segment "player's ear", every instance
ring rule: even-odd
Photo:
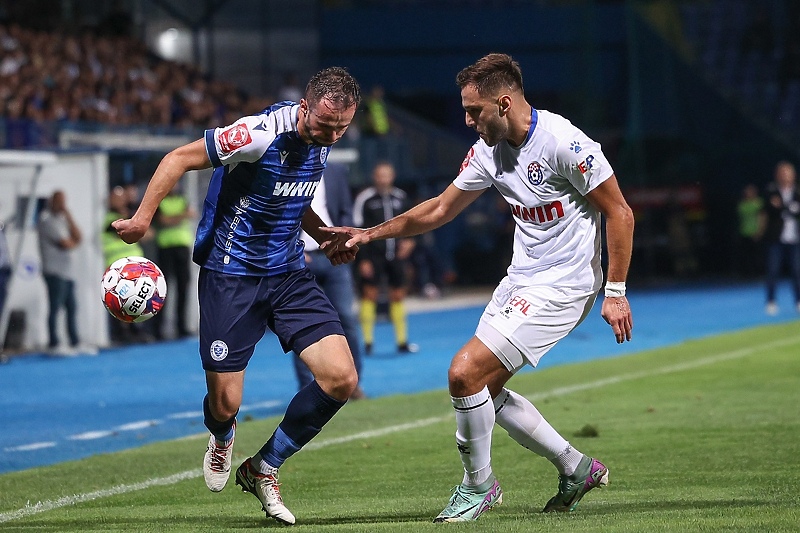
[[[512,104],[512,99],[510,95],[504,94],[499,97],[497,101],[498,108],[499,114],[501,117],[507,114],[511,108]]]

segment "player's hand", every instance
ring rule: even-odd
[[[358,248],[354,249],[338,251],[328,256],[330,263],[334,266],[336,266],[349,263],[355,260],[357,249]]]
[[[348,263],[354,260],[359,248],[356,246],[346,247],[346,242],[349,238],[349,234],[343,233],[334,233],[328,232],[325,239],[319,243],[321,249],[329,260],[332,265],[336,266]]]
[[[370,242],[370,239],[365,229],[349,227],[337,227],[329,227],[319,228],[324,232],[333,234],[345,238],[344,246],[348,249],[363,244]]]
[[[621,343],[631,340],[632,336],[633,321],[630,306],[626,297],[605,297],[602,306],[601,315],[606,322],[611,326],[616,339],[617,343]]]
[[[118,219],[111,224],[121,239],[128,244],[132,244],[142,239],[149,229],[149,224],[144,224],[134,221],[134,219]]]

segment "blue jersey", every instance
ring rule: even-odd
[[[304,268],[303,243],[299,237],[301,218],[310,204],[326,164],[328,148],[304,142],[297,130],[298,105],[288,102],[280,102],[253,116],[243,117],[230,126],[205,131],[206,149],[214,170],[204,204],[202,217],[197,230],[193,259],[200,266],[211,270],[237,275],[273,275]]]

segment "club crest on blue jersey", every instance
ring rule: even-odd
[[[320,163],[324,165],[326,162],[327,157],[328,153],[328,147],[322,147],[320,151]]]
[[[544,174],[543,170],[541,166],[537,161],[532,161],[528,166],[528,179],[532,185],[537,186],[543,182],[544,178]]]

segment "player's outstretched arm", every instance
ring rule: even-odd
[[[212,167],[206,151],[204,139],[200,139],[189,144],[177,148],[169,153],[162,159],[149,183],[141,203],[135,214],[129,219],[121,219],[114,221],[112,225],[122,240],[130,244],[139,241],[146,233],[161,202],[185,173],[191,170],[198,170]]]
[[[376,226],[365,229],[346,227],[335,227],[323,228],[323,231],[348,235],[347,247],[364,244],[376,240],[415,236],[435,229],[445,224],[453,219],[487,189],[466,192],[451,184],[438,196],[425,201],[405,212]]]
[[[624,292],[624,287],[631,259],[634,225],[633,213],[620,191],[616,177],[612,176],[588,194],[587,198],[597,207],[606,218],[606,231],[609,260],[606,287],[606,296],[602,304],[601,315],[611,326],[618,343],[631,340],[633,324],[632,312]]]

